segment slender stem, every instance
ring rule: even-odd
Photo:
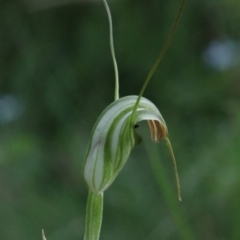
[[[165,43],[156,60],[149,72],[141,90],[138,97],[134,107],[133,110],[131,118],[131,123],[135,122],[134,121],[134,118],[141,98],[148,84],[156,70],[164,55],[169,45],[174,34],[178,24],[186,2],[186,0],[182,0],[182,1],[177,14],[170,32]]]
[[[99,240],[100,233],[101,229],[102,220],[103,208],[103,193],[99,193],[99,194],[89,191],[88,199],[87,203],[86,214],[85,233],[84,240]]]
[[[118,69],[115,54],[114,50],[113,33],[112,21],[111,14],[108,4],[107,4],[106,0],[103,0],[107,13],[109,22],[110,38],[110,48],[112,56],[114,68],[115,74],[115,93],[114,100],[120,99],[119,98],[119,82]]]

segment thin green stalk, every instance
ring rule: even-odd
[[[103,207],[103,193],[99,193],[99,194],[89,191],[87,204],[86,213],[85,233],[84,240],[98,240],[100,235],[102,221]]]
[[[148,84],[156,70],[160,63],[169,45],[174,34],[180,19],[182,13],[186,2],[188,0],[182,0],[179,10],[172,27],[167,39],[159,55],[148,74],[146,79],[140,92],[132,113],[131,120],[131,124],[133,124],[136,112],[141,98]]]
[[[103,0],[107,13],[109,22],[110,39],[110,48],[112,56],[114,68],[115,74],[115,91],[114,100],[120,99],[119,98],[119,82],[118,69],[115,55],[114,48],[113,34],[112,25],[112,20],[110,10],[108,5],[106,1],[107,0]]]

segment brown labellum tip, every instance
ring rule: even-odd
[[[167,135],[167,129],[166,125],[160,122],[161,121],[153,120],[148,120],[148,124],[150,129],[151,134],[151,138],[154,142],[158,142],[162,139],[164,139]]]

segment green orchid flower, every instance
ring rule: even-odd
[[[159,56],[151,69],[139,95],[137,96],[130,96],[119,98],[118,70],[114,50],[112,28],[112,21],[110,11],[106,0],[103,0],[108,15],[110,34],[110,46],[115,72],[115,101],[108,106],[102,113],[95,124],[93,128],[83,166],[83,175],[89,190],[85,234],[84,240],[99,240],[102,218],[103,196],[104,191],[113,183],[116,178],[129,157],[130,153],[134,146],[140,143],[141,139],[139,135],[134,131],[139,122],[146,120],[149,126],[152,140],[158,143],[161,139],[165,139],[170,151],[174,166],[179,200],[181,200],[180,193],[180,187],[176,163],[169,138],[167,126],[158,108],[150,101],[142,96],[152,76],[160,62],[167,48],[174,33],[185,3],[187,1],[183,0],[171,31],[167,40]]]
[[[103,192],[110,186],[122,168],[128,158],[132,148],[140,142],[140,138],[135,131],[135,127],[137,123],[143,120],[147,120],[150,127],[152,138],[155,142],[158,142],[167,135],[167,128],[164,120],[161,114],[155,105],[147,99],[142,97],[140,101],[134,117],[132,115],[135,104],[137,100],[137,96],[126,96],[115,101],[106,108],[100,116],[93,129],[91,139],[86,156],[84,166],[84,178],[90,191],[97,193]]]
[[[108,15],[110,34],[110,48],[112,56],[115,74],[115,101],[106,108],[99,117],[93,128],[83,166],[83,175],[89,191],[86,213],[86,222],[84,240],[98,240],[100,236],[103,208],[103,193],[113,182],[116,178],[127,160],[134,146],[141,142],[141,137],[135,131],[138,123],[144,120],[148,122],[152,140],[157,143],[161,140],[165,139],[170,152],[174,167],[178,196],[181,202],[180,186],[176,162],[170,141],[168,137],[168,131],[167,126],[158,108],[150,101],[142,96],[149,82],[162,59],[166,51],[175,31],[185,4],[187,0],[182,0],[179,10],[169,35],[157,59],[153,65],[148,75],[138,96],[130,96],[119,98],[119,85],[118,70],[114,50],[112,27],[112,21],[109,7],[106,0],[103,0]],[[42,231],[42,240],[46,240],[43,229]]]

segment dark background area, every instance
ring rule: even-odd
[[[87,190],[81,173],[83,161],[92,126],[104,108],[114,100],[114,72],[109,47],[109,32],[106,12],[101,1],[53,2],[47,5],[40,1],[32,1],[0,0],[0,191],[0,240],[41,239],[41,229],[44,228],[48,240],[72,240],[83,239]],[[178,202],[172,163],[164,142],[157,144],[151,143],[149,129],[142,123],[139,130],[144,139],[143,143],[134,149],[126,165],[114,183],[105,193],[103,222],[101,239],[128,240],[190,239],[211,240],[240,239],[239,223],[240,219],[240,110],[240,3],[235,0],[196,0],[187,2],[181,21],[170,47],[144,95],[158,106],[168,126],[169,134],[177,160],[182,190],[182,202]],[[137,95],[168,34],[181,1],[143,0],[113,0],[108,2],[112,13],[116,54],[120,76],[120,96]]]

